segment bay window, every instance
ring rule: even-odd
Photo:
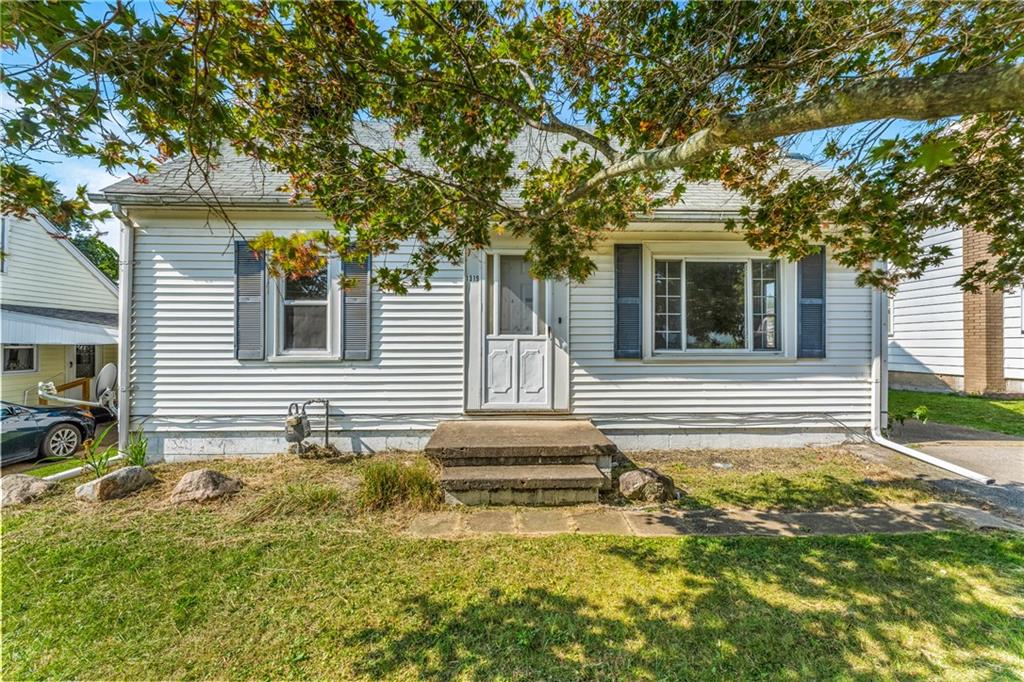
[[[706,258],[659,258],[653,260],[653,349],[655,353],[690,352],[749,351],[781,351],[781,328],[779,324],[779,261],[758,258],[734,259]]]

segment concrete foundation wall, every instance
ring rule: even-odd
[[[834,445],[861,440],[867,436],[864,431],[836,430],[788,430],[710,431],[693,429],[660,432],[630,433],[605,430],[605,434],[622,452],[677,449],[749,449],[771,447],[800,447],[814,445]]]
[[[909,372],[889,371],[889,387],[893,389],[943,393],[962,392],[964,384],[962,376]]]
[[[162,433],[150,437],[149,456],[154,459],[175,462],[191,461],[228,456],[270,456],[288,452],[289,443],[284,439],[283,428],[280,436],[250,432]],[[382,432],[355,432],[345,431],[331,432],[330,443],[342,452],[364,453],[368,454],[391,451],[418,451],[423,449],[433,430],[420,431]],[[315,430],[306,443],[322,443],[322,431],[319,435]]]

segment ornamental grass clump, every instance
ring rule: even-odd
[[[369,463],[361,469],[363,478],[359,491],[358,501],[361,508],[376,511],[402,506],[420,510],[433,508],[440,502],[440,491],[433,473],[425,461],[408,464],[391,460],[384,460]]]
[[[111,424],[98,436],[84,441],[78,457],[83,467],[92,473],[94,478],[100,478],[109,471],[112,458],[117,454],[116,444],[102,447],[102,443],[115,424]]]
[[[148,447],[148,440],[145,436],[141,426],[130,434],[126,450],[122,454],[124,455],[126,462],[129,466],[145,466]]]

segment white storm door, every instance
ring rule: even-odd
[[[483,349],[484,409],[547,409],[551,407],[551,346],[550,329],[546,317],[548,290],[545,282],[531,277],[527,260],[520,254],[487,254],[486,261],[484,308],[486,329]]]

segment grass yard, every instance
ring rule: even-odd
[[[928,407],[928,419],[939,423],[950,424],[1020,436],[1024,436],[1024,399],[1013,400],[909,391],[891,390],[889,394],[889,414],[908,414],[920,405]]]
[[[741,450],[687,450],[643,453],[632,459],[640,466],[651,466],[671,476],[683,494],[677,505],[686,508],[734,507],[752,509],[805,510],[809,511],[883,503],[915,503],[933,501],[938,494],[923,482],[903,476],[881,465],[870,463],[845,447],[818,447],[814,448],[772,448]]]
[[[3,514],[3,678],[147,679],[196,678],[602,679],[881,678],[1010,679],[1024,675],[1024,538],[1005,534],[950,533],[829,538],[716,538],[646,539],[597,536],[489,537],[463,541],[413,540],[398,532],[409,511],[361,512],[359,480],[366,463],[337,464],[284,459],[218,462],[215,467],[247,481],[237,497],[201,506],[172,507],[165,499],[186,466],[155,466],[160,483],[133,497],[93,507],[73,501],[70,482],[42,502]]]
[[[48,461],[44,461],[23,472],[38,477],[44,477],[82,466],[82,461],[73,457]]]

